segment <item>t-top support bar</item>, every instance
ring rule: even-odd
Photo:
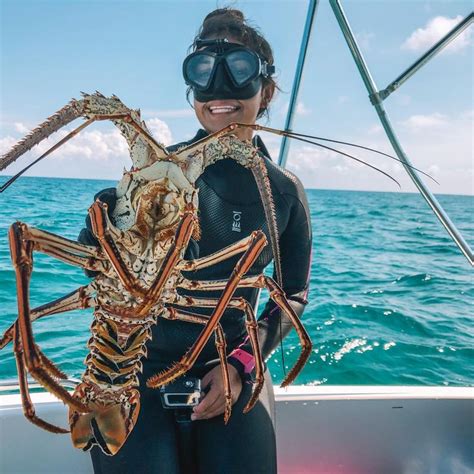
[[[298,94],[307,51],[312,28],[316,14],[318,0],[310,0],[300,50],[296,71],[291,94],[289,108],[287,114],[284,131],[291,131],[294,115],[296,108]],[[287,137],[283,135],[278,162],[280,166],[285,167],[289,148],[289,141]]]
[[[396,90],[430,60],[450,43],[474,22],[474,12],[472,12],[434,45],[422,56],[415,62],[378,94],[381,100],[385,100],[390,94]]]
[[[443,209],[435,197],[422,181],[418,174],[411,166],[410,161],[402,148],[393,128],[387,113],[384,108],[381,99],[377,100],[379,96],[378,90],[374,81],[371,76],[366,63],[358,46],[352,31],[343,10],[339,0],[329,0],[331,6],[363,80],[373,104],[385,131],[397,155],[401,161],[411,179],[433,211],[461,251],[466,257],[471,265],[474,265],[474,256],[472,250],[462,236]]]

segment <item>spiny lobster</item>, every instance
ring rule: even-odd
[[[238,127],[245,127],[282,134],[332,150],[359,161],[356,157],[313,141],[317,137],[272,129],[258,125],[233,124],[191,145],[170,153],[151,136],[138,110],[129,109],[115,96],[108,98],[97,92],[72,101],[34,130],[0,159],[0,171],[35,145],[78,117],[88,119],[34,162],[0,187],[1,193],[27,169],[56,149],[94,121],[111,120],[127,140],[133,165],[130,171],[125,171],[117,187],[117,203],[110,219],[105,203],[97,199],[89,209],[92,229],[100,247],[87,246],[17,221],[10,227],[9,236],[12,259],[16,274],[18,299],[18,318],[7,330],[0,341],[0,349],[13,341],[24,413],[31,422],[51,432],[66,434],[68,430],[52,425],[36,415],[29,393],[27,373],[68,406],[71,436],[75,446],[87,450],[97,443],[108,456],[118,452],[135,425],[140,407],[138,374],[142,367],[141,359],[146,356],[146,343],[158,318],[176,319],[204,325],[200,336],[182,358],[165,371],[148,378],[147,387],[156,388],[182,375],[193,365],[204,346],[213,334],[222,367],[226,400],[224,421],[231,416],[232,399],[226,361],[226,343],[220,320],[227,307],[237,308],[243,312],[256,363],[252,395],[243,411],[248,412],[255,404],[263,385],[263,362],[257,335],[257,324],[253,308],[245,299],[233,297],[235,290],[242,287],[267,288],[271,298],[295,327],[302,346],[298,359],[283,381],[282,386],[290,384],[302,369],[311,353],[311,340],[282,291],[277,228],[273,201],[264,159],[250,143],[238,140],[233,134]],[[266,235],[259,230],[214,254],[188,261],[183,257],[191,239],[199,239],[197,179],[208,166],[224,158],[231,158],[252,171],[260,193],[268,225],[277,281],[263,275],[245,276],[267,243]],[[44,355],[33,339],[32,322],[42,317],[81,308],[95,308],[88,346],[90,350],[81,382],[71,395],[59,382],[68,377]],[[33,309],[29,306],[29,282],[33,267],[33,251],[41,252],[73,265],[99,273],[92,282],[61,298]],[[237,255],[242,255],[227,281],[189,281],[181,272],[201,269]],[[200,290],[223,290],[220,298],[198,298],[178,295],[177,288]],[[207,317],[190,311],[194,307],[214,308],[211,316]],[[363,162],[373,168],[394,179],[376,167]]]
[[[260,190],[271,233],[278,275],[279,268],[276,220],[264,160],[252,145],[239,140],[231,133],[240,125],[233,125],[171,155],[153,139],[137,111],[129,109],[115,96],[108,98],[96,93],[71,102],[35,130],[0,160],[1,170],[36,144],[77,117],[83,116],[88,119],[79,129],[96,120],[112,120],[127,141],[134,166],[123,175],[117,187],[117,203],[110,220],[106,204],[98,200],[89,209],[93,232],[100,245],[97,249],[18,222],[12,224],[9,233],[12,260],[16,272],[18,296],[18,317],[0,341],[0,349],[13,340],[24,410],[28,419],[46,430],[63,433],[68,431],[54,426],[36,416],[28,391],[27,372],[42,385],[68,405],[71,434],[74,446],[87,450],[97,442],[105,453],[112,455],[119,450],[136,423],[140,406],[138,373],[141,369],[141,358],[146,356],[146,343],[158,318],[178,319],[204,325],[201,335],[181,360],[166,371],[149,378],[147,387],[156,388],[173,380],[188,371],[213,333],[223,372],[226,392],[225,421],[230,418],[232,402],[226,359],[225,336],[218,321],[227,307],[239,308],[244,314],[256,361],[256,373],[252,396],[244,410],[249,411],[257,401],[263,382],[263,363],[257,336],[257,323],[251,305],[243,299],[231,297],[238,286],[269,288],[271,297],[294,324],[302,345],[301,355],[282,385],[291,383],[304,365],[311,352],[310,338],[286,299],[278,283],[263,275],[244,277],[268,241],[260,230],[215,254],[193,260],[184,260],[184,254],[191,238],[199,239],[198,192],[194,184],[206,167],[223,158],[231,158],[252,170]],[[79,308],[95,308],[85,374],[72,395],[57,380],[67,378],[42,352],[34,341],[31,322],[42,317]],[[53,302],[30,310],[28,292],[34,251],[42,252],[70,264],[100,273],[92,282]],[[203,268],[242,253],[229,281],[189,281],[181,273]],[[177,288],[223,290],[219,299],[182,297],[176,292]],[[191,312],[191,307],[213,307],[213,314],[207,317]],[[78,129],[62,140],[61,144],[77,133]]]

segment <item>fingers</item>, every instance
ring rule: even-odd
[[[204,389],[206,389],[213,381],[214,376],[215,372],[213,368],[211,371],[207,372],[201,381],[202,387]]]
[[[204,397],[200,403],[194,408],[193,413],[191,417],[192,420],[205,419],[215,416],[220,413],[216,413],[216,415],[212,415],[218,407],[221,396],[221,391],[216,384],[210,386],[211,387],[208,393]]]
[[[225,410],[225,404],[226,402],[224,384],[223,383],[221,369],[219,365],[206,374],[202,380],[203,389],[210,385],[210,390],[201,401],[194,409],[191,418],[193,420],[202,420],[211,418],[223,414]],[[229,365],[232,399],[232,403],[236,402],[242,389],[242,382],[235,368]]]
[[[210,419],[218,416],[223,414],[225,410],[225,403],[222,403],[222,399],[220,397],[213,406],[206,411],[202,413],[196,413],[196,412],[191,415],[191,420],[194,421]]]

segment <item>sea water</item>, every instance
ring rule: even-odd
[[[474,384],[473,314],[474,286],[472,269],[419,194],[317,190],[308,189],[313,231],[313,258],[311,267],[309,303],[303,316],[303,322],[314,342],[311,358],[296,382],[302,384],[397,384],[461,386]],[[0,332],[6,330],[16,318],[17,312],[15,277],[10,258],[7,235],[8,227],[16,220],[76,240],[94,193],[117,183],[109,181],[39,178],[20,179],[0,196]],[[44,352],[70,376],[78,379],[83,371],[93,310],[82,310],[50,316],[34,323],[35,339]],[[80,270],[50,257],[35,253],[31,290],[31,306],[35,307],[63,296],[89,281]],[[437,198],[472,247],[474,243],[474,198],[470,196],[441,195]],[[276,382],[280,382],[301,351],[297,334],[293,331],[267,362]],[[0,352],[0,379],[16,378],[15,360],[11,343]],[[260,307],[269,296],[263,292]],[[0,183],[7,179],[0,176]]]

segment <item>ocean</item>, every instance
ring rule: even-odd
[[[295,383],[312,385],[327,384],[348,385],[352,384],[473,386],[474,380],[474,357],[473,318],[474,285],[472,269],[435,217],[420,195],[403,193],[318,190],[308,189],[313,231],[313,255],[309,303],[302,319],[315,345],[310,360]],[[0,196],[0,333],[15,320],[17,311],[15,278],[10,258],[7,237],[8,227],[17,220],[75,240],[84,223],[84,219],[95,192],[116,184],[111,181],[42,178],[24,177],[20,179]],[[56,314],[36,322],[33,327],[37,343],[70,377],[79,378],[83,371],[92,310]],[[35,254],[31,290],[31,306],[35,307],[67,294],[88,281],[82,271],[40,254]],[[440,195],[438,199],[472,247],[474,243],[474,196]],[[283,355],[279,348],[268,361],[275,383],[281,382],[285,371],[295,361],[300,349],[294,330],[283,342]],[[17,377],[11,343],[0,352],[0,380]],[[264,305],[267,297],[262,293],[260,306]],[[0,176],[0,183],[7,179]]]

